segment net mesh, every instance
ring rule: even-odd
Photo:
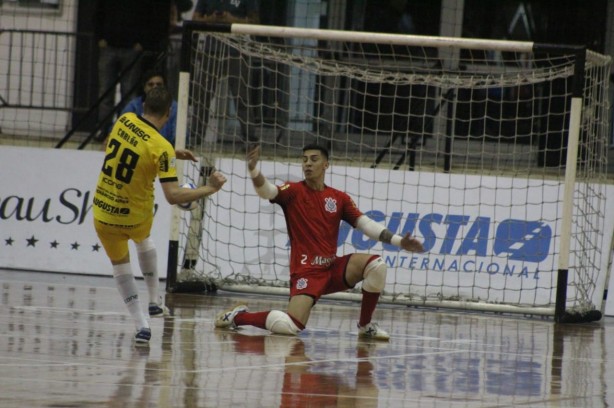
[[[302,180],[300,160],[303,146],[314,141],[330,149],[331,163],[325,183],[350,194],[363,212],[398,234],[408,232],[425,242],[425,254],[406,253],[393,246],[372,241],[345,223],[339,228],[338,255],[359,252],[379,253],[389,266],[383,301],[400,303],[551,314],[555,303],[567,142],[573,81],[583,77],[583,110],[574,198],[567,307],[589,310],[601,306],[610,237],[604,236],[608,114],[607,93],[610,59],[589,50],[582,75],[575,73],[576,54],[518,51],[489,43],[481,47],[458,38],[442,47],[422,46],[410,35],[405,46],[396,37],[393,44],[370,42],[367,34],[343,42],[305,37],[255,36],[193,32],[192,36],[187,144],[203,158],[201,164],[186,168],[186,178],[204,184],[208,172],[217,168],[230,179],[223,191],[202,202],[199,210],[183,214],[177,283],[197,281],[228,289],[287,294],[289,247],[282,209],[257,197],[247,174],[244,157],[248,144],[259,143],[262,151],[261,172],[273,183]],[[353,298],[344,292],[337,298]]]

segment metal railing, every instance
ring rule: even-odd
[[[128,101],[124,99],[117,102],[114,109],[105,118],[98,118],[98,108],[105,97],[113,93],[125,74],[144,56],[151,56],[151,53],[143,53],[121,72],[114,83],[100,95],[98,87],[97,46],[91,33],[66,32],[10,29],[0,31],[0,109],[6,109],[7,114],[0,116],[0,134],[3,124],[8,125],[34,123],[40,121],[40,117],[55,112],[63,112],[61,123],[50,126],[45,123],[39,123],[35,133],[43,135],[55,134],[55,148],[67,147],[67,142],[77,140],[78,148],[82,149],[96,138],[103,126],[111,120]],[[169,50],[154,54],[156,64],[164,64]],[[14,134],[28,133],[28,129],[18,129]],[[9,132],[1,136],[5,138],[17,137]],[[79,134],[79,139],[75,139],[75,134]],[[36,139],[32,137],[32,143],[36,143]],[[134,95],[136,88],[129,95]],[[134,87],[140,87],[140,83]]]

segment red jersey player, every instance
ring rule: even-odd
[[[362,282],[362,299],[360,317],[358,323],[359,336],[379,340],[389,340],[389,334],[370,321],[386,281],[386,265],[379,255],[363,254],[358,253],[337,257],[336,252],[340,221],[344,220],[370,238],[395,245],[408,251],[423,252],[423,245],[408,234],[403,237],[395,234],[362,213],[347,194],[324,184],[325,172],[329,165],[327,149],[317,145],[308,145],[303,148],[302,168],[304,175],[304,181],[275,186],[266,179],[256,167],[260,154],[259,147],[252,148],[247,155],[248,169],[257,194],[261,197],[281,206],[285,215],[291,248],[290,273],[290,301],[286,312],[276,310],[252,313],[248,312],[246,305],[240,305],[218,314],[214,325],[219,328],[233,328],[244,325],[250,325],[268,330],[274,333],[295,335],[305,328],[312,308],[322,295],[338,292],[353,288],[357,283]]]

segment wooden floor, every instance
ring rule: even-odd
[[[382,306],[376,312],[377,321],[392,334],[390,343],[359,342],[355,326],[359,305],[322,302],[314,309],[308,328],[297,338],[271,335],[254,328],[233,332],[212,330],[215,313],[241,300],[248,301],[251,310],[284,309],[286,299],[218,294],[213,296],[195,295],[166,295],[174,315],[152,320],[152,340],[149,347],[133,347],[133,325],[110,278],[90,277],[0,270],[0,407],[414,407],[614,407],[614,367],[608,356],[614,353],[614,327],[612,318],[588,325],[555,325],[549,320],[489,314],[476,314]]]

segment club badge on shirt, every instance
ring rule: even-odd
[[[335,199],[331,197],[326,197],[325,200],[325,210],[328,212],[333,213],[337,212],[337,203]]]

